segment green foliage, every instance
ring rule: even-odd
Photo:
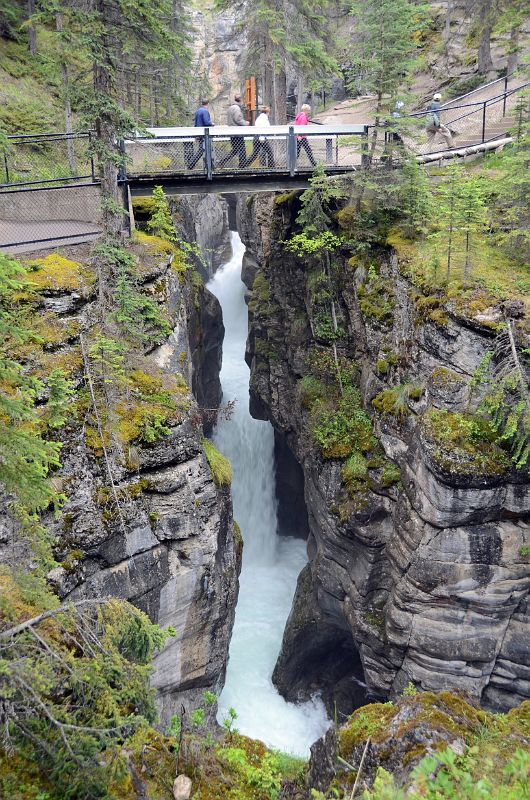
[[[35,407],[35,400],[45,388],[41,382],[27,375],[20,363],[12,357],[13,349],[22,344],[31,342],[35,334],[25,327],[17,297],[30,291],[26,272],[19,263],[0,254],[0,480],[9,492],[15,495],[21,505],[32,511],[46,508],[56,495],[48,481],[49,472],[59,465],[60,443],[46,441],[42,438],[40,420]],[[48,413],[54,416],[53,401]]]
[[[500,438],[489,421],[483,416],[433,409],[429,409],[422,418],[422,429],[429,451],[437,464],[447,472],[472,478],[479,476],[495,476],[505,474],[510,466],[510,459],[500,446]]]
[[[398,91],[407,80],[416,66],[418,45],[418,34],[428,22],[428,5],[407,0],[364,0],[352,2],[351,11],[355,18],[356,37],[350,46],[350,56],[359,69],[366,77],[363,81],[364,88],[378,96],[378,112],[383,108],[383,98],[389,98],[392,104]]]
[[[168,321],[162,316],[158,303],[138,289],[138,280],[132,255],[123,248],[106,242],[93,248],[93,255],[99,268],[100,274],[104,270],[112,275],[114,285],[113,302],[115,319],[127,335],[143,342],[149,342],[167,336],[171,333],[171,327]]]
[[[479,392],[482,400],[478,410],[488,415],[491,424],[498,435],[499,441],[509,448],[515,468],[520,469],[530,463],[530,395],[528,387],[529,355],[526,349],[518,348],[512,320],[508,319],[497,335],[494,351],[488,351],[483,358],[470,383],[471,389]]]
[[[402,692],[402,696],[405,697],[413,697],[417,695],[418,691],[412,682],[409,681],[409,682]]]
[[[263,796],[275,800],[278,796],[281,784],[281,775],[276,765],[274,755],[268,752],[264,755],[258,767],[250,763],[247,754],[243,748],[233,747],[218,749],[218,757],[232,770],[236,773],[241,783],[243,792],[245,791],[245,787],[252,792],[256,791]]]
[[[150,217],[147,223],[148,230],[160,237],[171,242],[176,242],[177,238],[174,224],[171,215],[168,202],[163,189],[161,186],[157,186],[153,189],[152,202],[152,209]]]
[[[229,460],[218,451],[211,441],[207,439],[203,439],[203,448],[210,467],[215,484],[219,487],[229,486],[232,481],[232,468]]]
[[[409,383],[395,386],[390,389],[384,390],[380,393],[372,400],[372,404],[381,413],[388,414],[402,419],[410,413],[409,400],[418,400],[421,395],[422,390],[421,386]]]
[[[510,146],[504,148],[502,154],[496,158],[496,169],[493,176],[495,195],[495,202],[492,209],[494,222],[498,232],[497,237],[501,245],[511,257],[519,263],[527,264],[530,257],[530,178],[529,173],[530,123],[523,123],[517,133],[517,140]]]
[[[358,389],[352,386],[346,388],[343,396],[335,404],[319,400],[312,406],[310,423],[311,431],[315,442],[325,458],[346,458],[355,450],[365,454],[370,450],[374,442],[372,435],[372,422],[362,407],[360,393]]]
[[[0,794],[9,788],[21,765],[26,765],[27,774],[35,773],[35,785],[48,789],[53,800],[108,798],[119,796],[126,788],[128,771],[123,749],[129,737],[137,730],[155,719],[153,691],[149,687],[150,663],[154,650],[163,645],[166,635],[139,610],[121,600],[52,609],[47,620],[39,622],[38,615],[44,610],[25,601],[17,579],[4,571],[0,576],[0,694],[9,700],[9,707],[5,706],[4,727],[7,738],[0,749]],[[36,620],[17,633],[13,625],[31,618]],[[5,742],[16,749],[16,758],[6,752]]]
[[[74,387],[72,382],[66,378],[63,371],[59,369],[53,369],[47,380],[49,395],[45,411],[45,417],[47,424],[50,428],[58,428],[64,425],[71,412],[71,399],[75,392]]]

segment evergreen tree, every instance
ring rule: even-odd
[[[417,34],[426,24],[428,17],[428,5],[424,3],[417,3],[412,0],[354,0],[351,10],[355,20],[355,35],[350,50],[352,57],[359,65],[365,77],[364,82],[367,91],[375,94],[377,100],[375,126],[371,150],[373,154],[377,140],[377,128],[380,124],[385,113],[394,102],[399,89],[407,82],[417,62],[418,51]]]
[[[270,105],[272,110],[271,119],[278,125],[286,122],[287,67],[293,66],[314,85],[337,70],[337,63],[331,52],[329,23],[326,12],[333,5],[333,0],[322,0],[316,4],[308,0],[217,0],[216,6],[219,10],[230,8],[236,12],[238,23],[246,38],[244,69],[246,73],[261,73],[261,90],[262,100]]]

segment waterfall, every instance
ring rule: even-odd
[[[240,526],[244,540],[243,559],[239,594],[225,686],[219,701],[219,722],[225,718],[231,706],[238,714],[236,726],[241,733],[264,741],[268,746],[303,756],[308,755],[310,745],[325,732],[329,724],[322,701],[317,698],[302,704],[287,703],[272,685],[271,675],[280,649],[283,632],[290,609],[298,575],[307,560],[305,543],[299,539],[279,537],[274,486],[274,440],[272,427],[269,422],[254,420],[249,413],[249,370],[244,359],[248,325],[248,318],[244,295],[245,288],[240,276],[244,247],[237,233],[232,233],[233,258],[216,272],[208,287],[221,303],[225,328],[221,377],[224,403],[236,399],[235,411],[231,419],[220,421],[214,434],[214,443],[231,461],[233,469],[232,493],[235,519]]]

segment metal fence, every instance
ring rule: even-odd
[[[366,136],[367,125],[309,126],[292,126],[250,127],[240,128],[228,127],[191,129],[182,128],[152,129],[152,137],[140,137],[125,142],[128,178],[168,177],[174,175],[200,175],[210,178],[221,175],[266,173],[271,174],[295,174],[311,172],[317,164],[321,164],[329,171],[343,171],[361,164],[362,143]]]
[[[100,187],[98,183],[86,182],[87,183],[38,186],[20,186],[15,189],[0,189],[0,248],[12,252],[32,250],[35,244],[68,244],[95,238],[101,233],[102,227]]]
[[[91,133],[49,133],[45,134],[19,135],[6,137],[7,144],[3,147],[0,157],[0,189],[13,186],[60,185],[66,183],[95,182],[94,164],[91,154]]]

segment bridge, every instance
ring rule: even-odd
[[[123,142],[127,165],[120,178],[126,206],[129,196],[150,194],[154,185],[162,185],[167,193],[251,191],[305,186],[317,163],[329,174],[342,174],[354,171],[367,162],[369,148],[371,162],[381,159],[395,145],[395,133],[379,128],[375,150],[371,153],[374,129],[373,121],[363,124],[253,127],[169,128],[148,129],[148,134]],[[0,228],[0,247],[9,250],[82,241],[97,237],[101,231],[99,184],[93,159],[90,133],[10,135],[7,148],[0,157]],[[454,132],[454,146],[448,149],[444,141],[429,141],[425,132],[425,111],[395,121],[401,142],[423,162],[438,161],[498,147],[511,140],[510,132],[528,116],[528,103],[524,91],[530,84],[512,75],[489,83],[444,104],[441,113],[442,122]]]

